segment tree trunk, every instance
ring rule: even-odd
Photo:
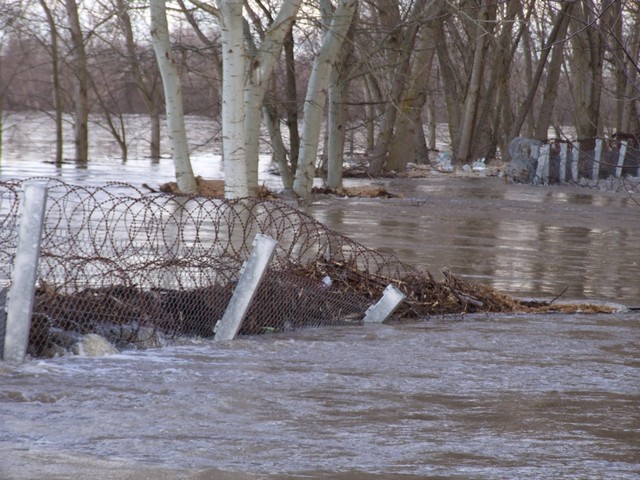
[[[350,79],[348,75],[349,70],[348,66],[353,50],[353,36],[354,30],[352,21],[351,27],[348,32],[346,40],[343,45],[331,73],[329,85],[328,97],[327,134],[327,187],[337,189],[342,187],[345,137],[346,139],[347,117],[346,102]]]
[[[418,0],[414,5],[410,15],[410,21],[400,43],[396,48],[400,49],[397,59],[391,61],[391,65],[397,64],[391,89],[391,98],[386,105],[376,144],[371,155],[371,161],[367,171],[371,175],[379,175],[388,159],[389,149],[391,144],[398,115],[398,106],[403,102],[403,98],[410,75],[412,54],[416,43],[417,34],[421,24],[418,20],[426,5],[426,1]]]
[[[176,178],[179,190],[184,193],[193,194],[197,192],[197,186],[190,161],[184,119],[181,84],[170,42],[166,14],[165,0],[150,0],[151,38],[155,54],[159,67],[163,83],[168,130],[168,135],[171,142],[173,159]]]
[[[55,142],[56,148],[54,160],[55,164],[60,167],[63,161],[63,126],[62,121],[63,111],[60,80],[58,41],[58,36],[57,27],[52,13],[45,0],[39,0],[46,17],[51,41],[52,78],[53,87],[52,91],[53,97],[55,121]]]
[[[490,14],[490,7],[487,0],[483,0],[478,16],[478,20],[473,65],[469,86],[465,97],[464,114],[461,127],[459,142],[458,146],[454,146],[454,161],[458,163],[465,163],[469,161],[472,153],[472,141],[476,126],[476,120],[482,85],[484,66],[486,59],[486,55],[489,33],[486,28]]]
[[[578,139],[586,139],[598,136],[601,124],[600,113],[600,104],[602,85],[602,72],[604,53],[603,43],[601,33],[594,24],[596,20],[592,13],[595,9],[590,0],[576,5],[574,12],[572,25],[572,54],[570,59],[572,88],[575,105],[575,126]]]
[[[461,102],[459,90],[457,86],[455,75],[452,67],[453,63],[446,40],[446,36],[443,22],[438,22],[436,26],[437,30],[437,38],[436,51],[440,72],[440,76],[444,93],[445,101],[447,112],[449,135],[451,145],[457,145],[459,142],[460,124],[461,120],[460,115],[460,108]]]
[[[131,19],[129,13],[129,4],[123,0],[117,0],[118,16],[120,20],[120,24],[125,38],[125,43],[127,51],[127,58],[139,95],[143,102],[149,116],[151,129],[150,136],[150,148],[149,153],[151,159],[158,160],[161,154],[160,145],[160,114],[154,93],[154,89],[153,85],[149,86],[145,80],[143,71],[138,60],[138,51],[135,43]]]
[[[507,137],[509,132],[504,130],[501,120],[499,113],[501,99],[497,92],[505,92],[505,85],[509,85],[510,79],[511,66],[527,23],[523,23],[514,38],[513,33],[514,20],[518,12],[522,10],[523,6],[520,0],[512,0],[506,4],[498,22],[490,22],[497,24],[494,29],[501,28],[500,33],[495,35],[489,48],[487,64],[491,61],[488,83],[480,100],[471,154],[471,158],[491,158],[495,156],[500,137]],[[494,21],[497,15],[493,14]]]
[[[554,43],[552,49],[551,58],[548,66],[542,102],[535,126],[534,139],[545,141],[548,137],[548,130],[550,125],[555,103],[564,55],[565,43],[565,39],[570,18],[570,7],[565,14],[561,13],[560,26],[558,32],[557,39]]]
[[[628,75],[625,92],[625,102],[620,102],[623,104],[622,127],[622,132],[640,132],[639,110],[638,108],[640,96],[640,84],[637,79],[640,73],[640,64],[631,62],[628,68]],[[637,9],[630,41],[628,47],[627,46],[630,60],[640,58],[640,9]]]
[[[431,76],[431,70],[435,54],[436,32],[434,28],[435,21],[431,21],[421,32],[418,36],[415,56],[409,84],[404,93],[400,105],[400,111],[394,129],[395,133],[389,147],[389,153],[387,163],[387,169],[395,171],[404,171],[409,162],[420,163],[429,159],[425,157],[426,144],[424,138],[422,114],[427,98],[427,90]]]
[[[332,80],[329,89],[328,117],[327,126],[328,131],[327,154],[327,187],[334,189],[339,189],[342,185],[342,177],[343,157],[345,140],[346,120],[346,110],[344,104],[347,92],[348,83],[339,79],[339,73],[335,70],[331,74]]]
[[[546,42],[542,49],[540,57],[537,64],[536,71],[529,85],[529,90],[527,96],[523,102],[519,109],[518,115],[511,129],[510,137],[513,138],[519,135],[526,118],[532,110],[535,97],[540,84],[541,78],[549,55],[552,47],[557,39],[566,16],[574,3],[564,3],[559,14],[555,20],[553,27]]]
[[[296,75],[296,64],[294,54],[294,40],[292,31],[290,30],[285,38],[284,47],[284,51],[286,74],[286,99],[284,106],[286,113],[286,122],[289,135],[289,149],[291,172],[292,178],[297,168],[299,150],[300,148],[300,135],[298,121],[298,101]]]
[[[244,94],[245,109],[246,155],[249,193],[256,194],[258,186],[258,172],[260,128],[264,98],[274,70],[281,53],[286,36],[290,32],[302,0],[290,0],[283,3],[278,15],[268,29],[257,50],[257,54],[250,63]]]
[[[75,161],[83,163],[88,162],[88,127],[89,105],[88,99],[89,77],[83,34],[81,28],[78,12],[78,8],[75,0],[65,0],[65,5],[68,17],[68,21],[73,51],[73,71],[75,80],[73,100],[74,104],[74,131]]]
[[[282,137],[280,128],[279,117],[275,111],[275,108],[265,105],[263,114],[265,123],[271,140],[273,152],[272,160],[278,167],[283,186],[286,191],[292,191],[293,185],[293,172],[287,162],[286,149]]]
[[[314,62],[306,93],[303,120],[303,126],[299,159],[294,182],[294,192],[303,199],[307,199],[312,189],[322,120],[332,64],[340,51],[341,46],[350,26],[352,18],[356,10],[357,0],[341,0],[333,15],[330,28],[324,35],[322,46]]]
[[[250,195],[246,157],[245,114],[244,89],[245,83],[245,55],[243,33],[243,0],[221,0],[219,4],[221,16],[221,38],[223,71],[222,84],[222,139],[225,179],[225,198],[231,198],[244,197]]]

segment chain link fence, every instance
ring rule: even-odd
[[[388,285],[394,285],[407,297],[395,313],[395,320],[423,318],[431,314],[522,310],[527,305],[484,286],[467,283],[449,273],[439,282],[429,273],[418,271],[389,253],[369,249],[329,229],[288,203],[254,198],[230,200],[148,193],[126,184],[109,184],[101,188],[73,185],[47,178],[47,198],[27,352],[31,357],[50,357],[73,351],[82,337],[97,333],[118,349],[164,346],[181,337],[213,337],[216,325],[226,310],[256,234],[267,235],[277,241],[276,251],[240,328],[240,335],[260,334],[320,326],[360,324],[368,308],[379,299]],[[0,313],[12,280],[23,191],[23,181],[0,182]],[[0,318],[0,345],[3,341],[4,319]]]

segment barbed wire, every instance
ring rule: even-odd
[[[242,324],[240,334],[259,334],[322,326],[360,324],[368,308],[381,297],[388,284],[398,287],[407,297],[395,314],[395,320],[425,318],[431,314],[522,311],[530,306],[485,286],[465,282],[449,273],[439,282],[428,272],[420,272],[391,253],[370,249],[336,232],[286,202],[252,198],[229,200],[144,192],[135,187],[121,183],[95,187],[72,185],[58,179],[46,179],[48,194],[28,350],[31,356],[44,357],[65,354],[86,334],[99,334],[118,348],[143,348],[166,345],[183,336],[213,337],[217,321],[222,318],[257,234],[267,235],[278,241],[274,257]],[[23,181],[0,182],[0,282],[0,289],[9,289],[16,246]]]

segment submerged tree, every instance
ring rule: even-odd
[[[81,26],[78,5],[75,0],[65,0],[65,7],[67,12],[69,29],[71,37],[71,41],[73,62],[73,71],[75,88],[73,97],[74,111],[74,129],[75,161],[80,162],[88,162],[88,150],[89,146],[88,139],[89,103],[89,84],[90,84],[84,35]]]
[[[180,191],[186,193],[197,193],[197,186],[190,160],[185,127],[181,83],[171,46],[167,21],[165,0],[150,0],[151,38],[156,57],[160,70],[164,88],[165,104],[169,137],[171,142],[173,159],[177,184]]]

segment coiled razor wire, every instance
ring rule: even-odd
[[[321,326],[359,324],[368,309],[391,283],[408,296],[396,313],[396,319],[418,319],[432,314],[486,311],[513,311],[525,308],[523,303],[484,286],[469,284],[447,273],[443,281],[436,281],[429,272],[420,272],[389,253],[370,249],[330,229],[285,202],[251,198],[231,200],[143,192],[130,184],[108,184],[101,188],[72,185],[57,179],[47,179],[48,195],[28,350],[28,354],[41,358],[65,353],[85,334],[100,334],[119,348],[142,348],[165,345],[182,336],[213,337],[216,323],[223,315],[257,233],[277,239],[277,250],[242,325],[240,334],[258,334]],[[6,290],[11,282],[11,270],[16,249],[22,181],[0,182],[0,289]]]

